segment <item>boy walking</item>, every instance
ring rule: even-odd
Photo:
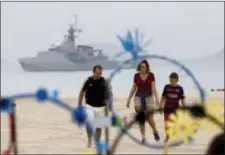
[[[170,84],[165,85],[160,102],[159,108],[163,108],[164,115],[164,119],[165,125],[166,125],[166,121],[168,121],[171,114],[174,114],[179,107],[179,101],[181,101],[181,103],[184,107],[185,100],[184,91],[182,86],[178,85],[179,77],[177,73],[173,72],[169,75]],[[169,136],[170,135],[166,134],[166,137],[164,141],[166,144],[169,140]],[[165,127],[166,129],[167,127],[165,126]]]

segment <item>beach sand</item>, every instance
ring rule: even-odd
[[[95,148],[90,149],[86,148],[87,141],[85,128],[80,128],[71,122],[71,114],[55,105],[47,103],[38,103],[33,99],[24,99],[15,101],[17,105],[16,109],[17,113],[18,138],[19,154],[48,154],[78,154],[92,150]],[[203,154],[205,151],[209,142],[211,141],[212,137],[219,133],[221,131],[205,131],[201,130],[196,136],[194,144],[190,145],[185,145],[178,147],[169,149],[169,154]],[[155,150],[136,144],[125,135],[119,144],[116,153],[147,154],[162,154],[164,150]],[[123,94],[121,95],[116,95],[114,106],[118,113],[122,116],[128,116],[134,112],[132,107],[128,109],[125,107],[127,94]],[[8,117],[6,113],[1,113],[1,152],[7,147],[9,138]],[[162,115],[156,114],[154,119],[157,123],[157,127],[161,137],[161,144],[164,138],[164,124]],[[224,102],[224,93],[221,92],[208,93],[208,98],[214,100]],[[150,127],[146,123],[147,136],[147,140],[155,144]],[[118,129],[112,126],[110,129],[110,143],[115,139],[115,135],[117,135]],[[77,103],[77,98],[67,97],[63,100],[67,102],[71,105],[75,106]],[[130,131],[134,136],[140,137],[138,126],[136,124]],[[190,93],[187,96],[188,101],[196,101],[198,98],[198,94]]]

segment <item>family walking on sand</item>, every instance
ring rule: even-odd
[[[126,105],[128,109],[130,106],[131,100],[134,95],[134,108],[136,112],[146,112],[154,110],[157,107],[162,108],[164,113],[164,119],[165,123],[169,119],[169,115],[173,114],[179,107],[180,100],[183,106],[185,97],[183,89],[178,83],[179,79],[178,74],[174,72],[169,75],[169,79],[170,83],[165,85],[160,100],[156,85],[156,80],[153,72],[151,72],[150,66],[147,60],[143,60],[138,64],[137,68],[137,72],[134,76],[132,87]],[[85,106],[87,110],[89,120],[92,121],[98,118],[103,113],[105,106],[111,107],[112,105],[111,101],[112,97],[112,92],[110,83],[108,79],[103,77],[102,74],[103,69],[101,65],[97,65],[93,67],[93,75],[87,78],[84,83],[81,89],[79,96],[79,104],[82,104],[83,97],[85,96]],[[152,129],[155,141],[159,141],[160,137],[156,127],[156,123],[153,115],[148,115],[147,121]],[[146,133],[144,124],[139,124],[143,145],[146,141]],[[102,127],[96,125],[96,132],[97,138],[101,138]],[[92,141],[92,137],[87,128],[88,143],[87,146],[91,148]],[[166,135],[164,142],[168,142],[170,136]]]

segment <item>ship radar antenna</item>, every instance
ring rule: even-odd
[[[74,30],[75,36],[73,37],[77,38],[79,36],[77,34],[82,32],[82,29],[78,28],[77,15],[76,13],[74,16],[75,21],[74,22]],[[74,38],[74,45],[76,49],[76,42]]]

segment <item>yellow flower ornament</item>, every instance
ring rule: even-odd
[[[224,125],[224,104],[222,102],[210,100],[205,104],[205,109],[206,113],[212,116],[213,117],[219,122]],[[205,118],[202,123],[203,123],[202,126],[203,129],[211,131],[212,130],[221,130],[218,125],[211,121],[210,119],[206,118]]]
[[[184,143],[188,143],[192,138],[198,129],[199,129],[200,125],[200,120],[192,117],[190,112],[187,110],[177,110],[175,114],[170,115],[169,121],[167,121],[166,126],[166,132],[169,136],[170,137],[170,141],[176,141],[181,139]]]
[[[221,128],[207,117],[203,118],[193,117],[193,116],[189,110],[184,110],[178,109],[175,114],[170,115],[169,121],[167,121],[166,126],[166,131],[170,138],[170,141],[176,141],[181,139],[182,140],[186,143],[190,141],[190,139],[193,139],[193,137],[199,128],[202,127],[204,129],[212,131],[212,129],[220,129],[221,131]],[[221,102],[211,100],[204,104],[204,110],[206,114],[206,115],[210,115],[215,118],[218,122],[224,125],[224,104]]]

